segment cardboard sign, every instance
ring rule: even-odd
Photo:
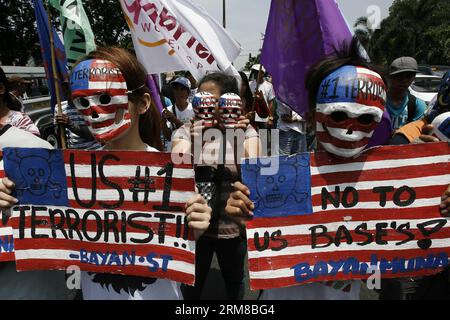
[[[252,200],[255,204],[254,217],[247,225],[248,251],[251,289],[256,290],[291,286],[305,283],[368,278],[376,272],[385,278],[420,276],[437,273],[447,266],[450,253],[450,219],[442,217],[439,210],[442,195],[450,183],[450,148],[448,143],[435,143],[401,146],[378,147],[369,150],[356,159],[342,161],[321,152],[279,158],[279,169],[276,175],[259,175],[267,160],[252,164],[247,158],[242,168],[243,181],[250,188]]]
[[[195,194],[194,172],[192,166],[172,164],[171,154],[146,152],[93,151],[5,148],[3,152],[5,174],[16,184],[15,195],[19,200],[19,205],[12,208],[10,223],[14,231],[15,258],[18,271],[50,269],[64,269],[75,264],[82,270],[93,272],[143,276],[155,278],[166,278],[188,284],[193,284],[195,275],[195,244],[192,231],[188,229],[184,209],[186,201]]]

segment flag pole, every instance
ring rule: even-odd
[[[52,70],[54,81],[55,91],[57,103],[57,115],[62,114],[62,110],[60,93],[58,73],[56,69],[56,60],[54,46],[53,30],[51,21],[51,17],[50,10],[47,10],[48,21],[50,37],[50,42]],[[60,123],[58,126],[59,128],[61,144],[62,149],[66,149],[66,145],[65,128]]]

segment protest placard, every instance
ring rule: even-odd
[[[18,271],[64,269],[70,266],[78,266],[84,271],[165,278],[192,285],[195,277],[195,243],[192,231],[188,228],[184,210],[185,202],[194,195],[195,185],[192,165],[181,165],[172,163],[170,154],[152,152],[55,150],[16,148],[5,148],[3,152],[5,173],[15,184],[15,194],[20,204],[13,207],[10,222],[14,232],[15,261]]]
[[[249,267],[251,288],[255,290],[291,286],[305,283],[368,278],[378,270],[380,275],[387,278],[429,275],[438,272],[448,265],[448,257],[450,253],[450,219],[442,217],[439,210],[442,195],[450,183],[450,147],[448,143],[435,143],[401,146],[389,146],[370,149],[355,159],[339,160],[324,152],[298,154],[290,157],[280,157],[278,174],[272,175],[260,175],[268,159],[259,159],[257,164],[254,159],[246,159],[242,169],[243,181],[250,188],[251,199],[255,204],[254,217],[247,225]]]

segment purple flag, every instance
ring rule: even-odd
[[[304,115],[308,108],[307,92],[305,86],[305,77],[309,67],[342,46],[342,42],[351,42],[352,35],[335,1],[331,0],[310,0],[306,1],[290,0],[272,0],[270,12],[261,59],[263,64],[272,76],[275,92],[278,98],[300,114]]]

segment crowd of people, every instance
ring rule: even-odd
[[[357,157],[367,147],[384,145],[435,142],[443,139],[433,133],[432,121],[439,115],[450,111],[450,71],[444,75],[438,95],[429,106],[409,93],[408,89],[419,70],[413,57],[400,57],[392,62],[387,73],[360,57],[355,40],[351,47],[326,58],[311,67],[305,85],[309,95],[309,112],[302,116],[278,99],[268,75],[262,66],[256,65],[251,69],[250,81],[242,71],[239,79],[222,72],[209,73],[201,79],[195,79],[188,71],[165,75],[160,92],[163,111],[158,110],[147,85],[145,70],[132,53],[120,48],[99,48],[86,56],[73,67],[72,73],[89,68],[92,62],[119,69],[118,80],[123,83],[123,92],[112,94],[107,81],[101,91],[77,90],[77,79],[72,77],[71,82],[62,84],[67,98],[62,105],[63,114],[55,114],[55,123],[65,131],[69,148],[88,150],[134,150],[191,154],[195,138],[211,128],[222,128],[227,116],[233,130],[244,130],[244,141],[241,154],[236,151],[237,146],[225,137],[221,140],[202,141],[201,150],[208,150],[209,154],[220,154],[220,149],[232,154],[232,161],[224,162],[221,158],[193,160],[198,194],[187,202],[185,210],[189,224],[196,234],[195,286],[182,285],[170,280],[108,274],[82,273],[82,299],[180,299],[195,300],[201,298],[213,256],[216,255],[225,284],[227,298],[231,300],[243,300],[245,292],[245,263],[247,248],[245,224],[253,215],[254,205],[249,197],[249,188],[242,183],[240,176],[241,158],[264,156],[259,133],[262,129],[279,130],[279,142],[270,141],[271,154],[289,155],[309,151],[324,150],[339,158]],[[49,144],[39,138],[39,130],[23,111],[20,87],[23,79],[7,79],[0,67],[0,147],[33,147],[52,148]],[[323,82],[338,74],[344,79],[349,78],[355,67],[370,74],[384,91],[380,91],[380,107],[370,106],[370,117],[349,117],[346,107],[329,107],[335,100],[325,100],[318,93]],[[76,295],[66,288],[63,272],[50,271],[16,272],[13,261],[0,265],[0,299],[74,299]],[[450,272],[448,268],[436,275],[419,278],[383,280],[379,299],[409,299],[450,298]],[[268,290],[261,293],[260,299],[360,299],[361,281],[353,280],[344,285],[333,283],[318,283]],[[11,195],[15,183],[6,177],[0,181],[0,206],[5,214],[18,201]],[[347,124],[356,122],[369,128],[365,137],[349,138]],[[238,99],[240,107],[223,116],[219,113],[219,104]],[[450,188],[442,196],[440,210],[443,216],[449,216]],[[115,113],[115,121],[106,123],[98,114]],[[331,122],[343,130],[330,132],[326,127]],[[107,101],[95,104],[100,95],[108,95]],[[136,290],[136,282],[146,284]],[[104,286],[105,282],[115,284],[111,287]]]

